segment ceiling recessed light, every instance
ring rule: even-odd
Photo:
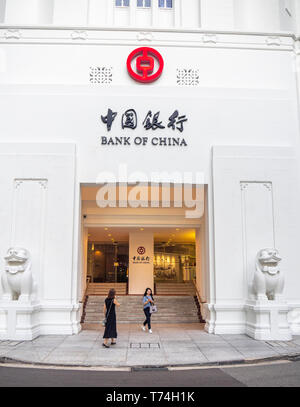
[[[176,231],[179,231],[180,229],[181,228],[176,228]]]
[[[141,231],[144,231],[144,228],[140,228]]]
[[[106,227],[103,229],[106,231],[109,229]]]
[[[108,237],[111,237],[112,235],[113,234],[108,234]]]

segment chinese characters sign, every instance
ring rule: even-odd
[[[150,262],[150,257],[146,255],[146,251],[145,247],[141,246],[137,248],[137,255],[133,256],[132,260],[133,264],[149,264]]]
[[[164,121],[159,110],[157,113],[150,110],[140,118],[135,110],[131,108],[120,114],[109,108],[106,114],[101,116],[101,121],[105,126],[107,133],[112,130],[113,126],[117,126],[117,122],[119,122],[121,130],[129,129],[130,130],[135,130],[139,127],[142,128],[147,132],[151,131],[151,137],[133,137],[126,135],[124,136],[120,134],[120,137],[109,137],[105,136],[101,137],[101,144],[109,146],[112,145],[142,145],[144,146],[150,143],[155,146],[178,146],[182,147],[188,145],[182,134],[185,129],[185,125],[188,120],[187,116],[184,114],[180,114],[178,110],[174,110],[169,116],[167,121]],[[170,135],[166,137],[154,137],[152,136],[169,129],[172,130],[172,137]],[[118,114],[120,117],[119,121],[117,120]],[[163,134],[158,135],[162,136]]]

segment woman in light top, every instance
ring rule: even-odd
[[[150,334],[152,334],[151,325],[151,320],[150,305],[155,303],[154,302],[152,291],[149,287],[145,291],[143,299],[144,312],[146,317],[146,319],[143,324],[142,327],[143,331],[146,331],[146,325],[148,325],[148,330]]]

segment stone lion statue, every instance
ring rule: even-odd
[[[32,275],[31,268],[31,260],[29,252],[26,249],[13,247],[13,248],[8,249],[7,254],[4,258],[5,260],[5,269],[2,275],[1,279],[3,288],[3,300],[18,300],[21,302],[25,302],[30,300],[32,295],[34,291],[35,286]]]
[[[279,263],[281,259],[277,250],[273,248],[267,248],[259,251],[256,257],[256,270],[254,275],[253,286],[253,290],[257,300],[281,300],[284,286],[284,277],[279,267]]]

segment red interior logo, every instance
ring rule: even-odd
[[[134,50],[129,56],[127,60],[127,68],[129,73],[131,77],[137,81],[144,83],[148,83],[152,82],[156,80],[161,76],[164,66],[164,62],[162,57],[160,53],[152,48],[146,47],[142,47]],[[136,63],[136,73],[132,67],[132,61],[136,58],[135,65]],[[154,73],[153,73],[155,66],[155,58],[158,63],[158,70]]]
[[[144,247],[140,246],[137,250],[138,254],[142,255],[145,254],[146,250]]]

